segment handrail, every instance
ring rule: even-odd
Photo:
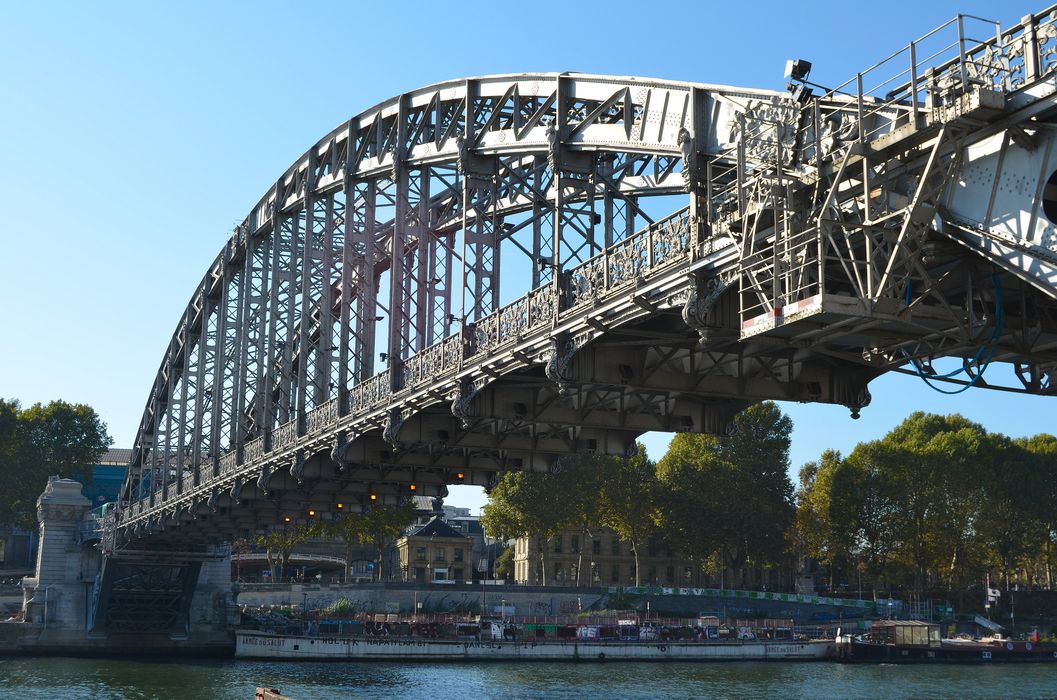
[[[390,402],[393,397],[417,391],[473,367],[467,360],[484,360],[501,345],[523,339],[526,332],[544,330],[549,333],[553,322],[579,312],[587,290],[611,293],[679,259],[691,249],[689,208],[685,207],[658,220],[560,275],[546,285],[535,288],[520,298],[465,326],[474,342],[466,344],[464,331],[446,337],[405,360],[403,364],[403,386],[393,391],[389,367],[350,388],[349,413],[340,417],[333,402],[322,404],[314,410],[303,433],[298,430],[297,421],[291,421],[275,428],[271,441],[261,436],[247,442],[242,449],[241,460],[237,448],[220,456],[221,471],[217,476],[203,474],[200,484],[194,485],[193,474],[184,475],[180,494],[173,486],[163,503],[181,499],[188,494],[211,488],[214,483],[273,452],[285,452],[341,423],[350,423]],[[565,290],[568,304],[559,312],[557,303],[562,277],[572,280],[592,278],[594,286]],[[150,502],[151,493],[130,503],[125,510],[132,512],[141,504]],[[594,274],[602,266],[605,274],[599,277]]]

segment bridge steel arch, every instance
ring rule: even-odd
[[[937,30],[951,35],[954,53],[919,62],[918,41],[892,56],[898,80],[870,68],[842,87],[816,96],[647,79],[563,74],[493,76],[443,83],[403,94],[357,115],[319,141],[281,176],[232,235],[196,289],[165,354],[141,422],[119,506],[107,530],[105,551],[206,542],[408,498],[411,493],[444,494],[450,483],[492,484],[503,469],[547,470],[568,453],[626,454],[645,430],[728,432],[739,409],[763,399],[829,402],[857,412],[869,403],[868,382],[887,371],[903,371],[955,389],[978,386],[1050,395],[1057,357],[1057,238],[1047,192],[1055,169],[1057,33],[1050,10],[1004,32],[985,25],[985,42],[970,43],[964,17]],[[982,376],[991,362],[1009,363],[1019,383],[1001,388]],[[930,363],[940,357],[961,358],[964,380],[941,376]]]
[[[642,197],[686,193],[685,151],[703,155],[730,152],[739,114],[789,100],[773,92],[667,81],[564,74],[524,74],[446,82],[401,95],[357,115],[319,141],[284,173],[233,234],[195,291],[165,353],[137,434],[122,502],[139,510],[182,498],[202,485],[296,443],[294,473],[314,450],[339,447],[351,435],[391,427],[402,420],[390,402],[444,366],[456,369],[472,354],[550,320],[559,305],[557,287],[568,284],[568,270],[631,238],[637,223],[651,225],[657,242],[651,253],[688,249],[697,222],[686,217],[662,220],[642,208]],[[501,270],[534,295],[499,314]],[[464,402],[482,379],[467,378],[430,392]],[[365,423],[302,445],[303,438],[339,424],[361,421],[365,411],[371,414]],[[387,367],[376,373],[375,357],[378,350]],[[520,259],[500,265],[501,251]]]

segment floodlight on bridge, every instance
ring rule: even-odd
[[[1034,127],[1057,120],[1057,95],[1050,90],[1057,68],[1037,40],[1051,25],[1040,15],[985,44],[964,46],[951,61],[906,47],[897,60],[867,70],[832,89],[810,82],[811,62],[793,58],[784,70],[793,93],[660,80],[572,74],[521,74],[445,82],[403,95],[352,118],[308,150],[264,196],[207,271],[174,332],[141,420],[116,515],[105,529],[113,552],[146,539],[176,546],[202,528],[192,517],[227,494],[238,508],[212,510],[210,525],[218,534],[303,520],[275,514],[275,499],[239,497],[245,487],[278,493],[312,482],[343,490],[351,479],[354,507],[381,501],[363,464],[378,463],[406,475],[380,493],[416,493],[414,469],[438,470],[446,484],[496,484],[495,473],[545,468],[578,448],[607,452],[649,430],[728,433],[735,412],[760,400],[819,401],[847,406],[855,419],[869,400],[868,384],[886,372],[914,373],[923,379],[1042,395],[1057,393],[1057,277],[1048,163],[1057,135]],[[929,357],[961,358],[974,371],[991,355],[1015,368],[1013,387],[935,376]],[[644,213],[678,195],[683,207],[636,230]],[[943,36],[959,47],[962,23],[947,24]],[[458,427],[472,401],[476,410],[467,428]],[[437,139],[422,124],[447,124]]]
[[[784,76],[785,77],[795,81],[802,81],[806,80],[812,68],[812,63],[803,59],[790,59],[786,61]]]

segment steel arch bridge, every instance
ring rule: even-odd
[[[1004,32],[996,24],[961,16],[834,89],[811,88],[802,64],[793,67],[794,90],[781,92],[638,78],[563,74],[502,75],[441,83],[397,96],[353,117],[310,147],[261,198],[213,261],[180,318],[149,395],[118,506],[106,527],[105,555],[188,547],[419,495],[444,494],[449,483],[491,485],[503,470],[549,470],[563,453],[625,454],[649,430],[727,433],[738,410],[766,398],[847,405],[855,418],[869,401],[868,382],[887,371],[910,372],[953,389],[994,386],[983,375],[990,362],[1009,363],[1023,393],[1052,394],[1057,355],[1057,31],[1052,8]],[[962,359],[961,379],[939,375],[930,364],[943,356]]]

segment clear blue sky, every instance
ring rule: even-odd
[[[444,79],[503,72],[570,71],[635,75],[781,89],[784,60],[798,56],[814,62],[813,80],[831,85],[842,81],[961,11],[1011,24],[1044,5],[1023,1],[895,1],[883,3],[691,2],[683,4],[630,2],[284,3],[9,2],[0,6],[0,276],[6,296],[0,307],[0,395],[30,403],[58,398],[92,404],[108,424],[116,446],[130,446],[159,361],[191,292],[229,233],[282,171],[323,134],[353,114],[394,94]],[[784,405],[794,420],[793,469],[831,446],[847,451],[858,441],[880,437],[913,410],[958,412],[1012,436],[1053,430],[1054,401],[975,390],[954,398],[937,395],[914,378],[892,376],[873,383],[874,404],[853,422],[844,408],[818,405]],[[447,502],[476,508],[485,500],[479,489],[461,488]],[[669,436],[653,435],[646,439],[653,457],[661,457]]]

